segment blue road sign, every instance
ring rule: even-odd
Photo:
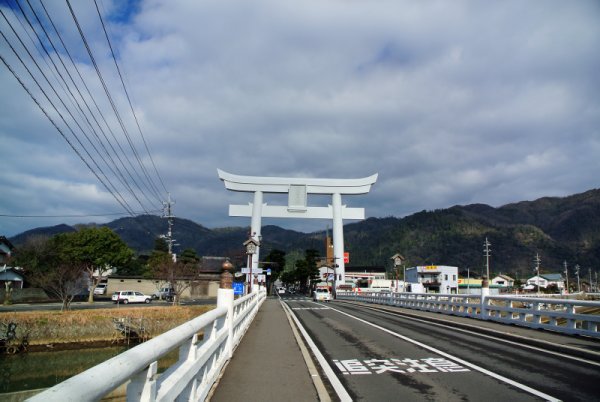
[[[244,290],[245,284],[242,282],[233,282],[232,287],[234,291],[234,295],[242,295],[244,294]]]

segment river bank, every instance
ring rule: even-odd
[[[8,327],[11,323],[15,324],[13,344],[18,344],[26,339],[28,351],[45,351],[105,347],[119,342],[131,333],[123,332],[123,327],[132,328],[142,333],[144,339],[152,338],[192,319],[214,308],[213,304],[208,306],[178,306],[138,308],[134,307],[114,309],[102,309],[67,311],[63,312],[54,311],[10,312],[0,314],[0,336],[5,338]]]

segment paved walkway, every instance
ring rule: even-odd
[[[270,297],[264,302],[225,370],[223,375],[210,400],[212,402],[258,401],[265,402],[276,401],[313,402],[319,399],[313,380],[283,308],[278,298]]]

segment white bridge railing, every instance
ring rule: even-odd
[[[337,291],[337,298],[341,300],[350,300],[388,305],[494,321],[539,329],[544,329],[569,334],[574,334],[600,338],[600,302],[549,298],[537,298],[514,296],[487,296],[459,294],[403,293],[349,292]]]
[[[234,301],[233,289],[219,289],[216,308],[159,336],[122,353],[29,399],[34,402],[99,400],[120,386],[127,383],[126,390],[127,401],[171,401],[176,400],[203,401],[218,377],[226,362],[231,358],[234,349],[240,342],[266,296],[264,291],[255,292]],[[179,359],[175,364],[157,376],[158,360],[179,347]]]

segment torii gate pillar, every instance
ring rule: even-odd
[[[229,205],[229,216],[238,216],[251,217],[251,235],[255,240],[259,240],[261,233],[262,217],[289,218],[332,219],[333,223],[333,232],[334,264],[339,265],[335,271],[336,277],[336,284],[345,284],[345,277],[343,219],[350,219],[361,220],[365,217],[363,208],[348,208],[342,204],[342,194],[351,195],[368,193],[371,187],[377,180],[377,174],[365,178],[355,179],[325,179],[243,176],[231,174],[218,169],[218,174],[228,190],[254,193],[253,203],[246,205]],[[270,206],[263,202],[263,193],[288,193],[288,206]],[[326,194],[332,196],[331,204],[326,207],[310,207],[307,202],[308,194]],[[257,268],[259,259],[259,248],[252,258],[252,269]]]

